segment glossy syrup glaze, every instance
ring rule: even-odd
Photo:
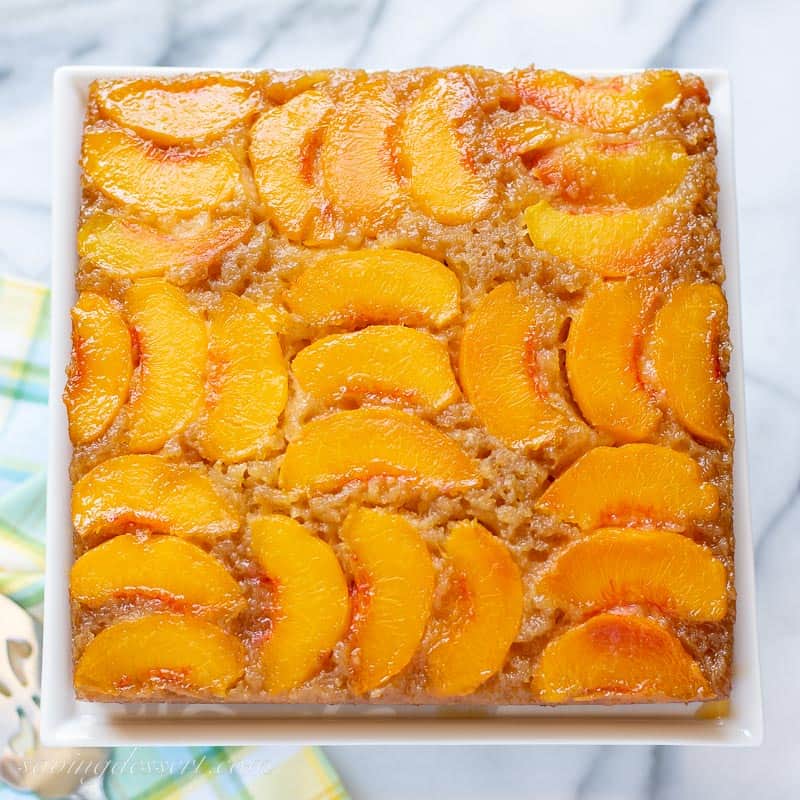
[[[508,73],[467,67],[371,74],[345,70],[107,81],[93,86],[86,115],[78,285],[86,312],[76,330],[69,404],[84,403],[70,471],[76,486],[76,558],[115,534],[131,534],[119,553],[148,565],[140,582],[126,564],[124,585],[110,577],[109,559],[97,559],[98,578],[71,598],[78,695],[89,699],[336,703],[465,703],[636,702],[724,698],[730,692],[733,620],[732,423],[724,380],[730,355],[716,212],[715,138],[705,88],[697,77],[657,72],[589,82],[531,68]],[[160,535],[180,536],[218,560],[242,591],[243,603],[201,586],[216,573],[195,550],[158,545]],[[108,314],[115,314],[115,344],[135,365],[128,384],[101,364]],[[92,667],[101,631],[119,668]],[[201,617],[231,638],[202,625],[180,627],[186,616]],[[227,653],[217,674],[203,663]],[[175,560],[163,569],[152,566],[158,553]],[[114,622],[154,618],[123,631]],[[99,331],[99,343],[80,339],[80,331]],[[139,462],[107,462],[132,453]]]

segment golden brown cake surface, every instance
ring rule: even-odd
[[[665,71],[589,81],[531,67],[507,73],[461,67],[372,74],[349,70],[123,79],[93,84],[86,113],[72,358],[65,397],[70,423],[76,563],[71,576],[76,693],[85,699],[335,703],[614,703],[721,699],[729,695],[735,606],[732,521],[732,423],[725,380],[730,348],[716,212],[715,136],[705,88],[699,78]]]

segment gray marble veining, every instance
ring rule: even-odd
[[[396,67],[470,62],[506,66],[528,63],[565,67],[722,66],[731,70],[734,86],[749,429],[766,722],[765,745],[755,750],[632,747],[474,748],[328,748],[328,753],[356,798],[530,798],[598,800],[786,799],[800,798],[800,754],[796,718],[800,702],[800,603],[796,575],[800,559],[800,314],[796,308],[800,300],[800,161],[797,140],[800,118],[795,77],[800,71],[800,4],[790,1],[687,0],[636,2],[632,0],[421,0],[415,3],[398,0],[228,0],[109,0],[105,2],[0,2],[0,271],[46,281],[49,265],[50,78],[53,67],[65,63],[272,67],[301,66]]]

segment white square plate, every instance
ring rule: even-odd
[[[704,718],[701,704],[558,707],[453,707],[253,705],[239,704],[107,704],[76,701],[72,685],[71,640],[68,575],[73,558],[68,467],[72,452],[61,397],[71,344],[70,309],[75,300],[76,232],[81,200],[79,157],[88,86],[94,79],[147,74],[168,76],[201,70],[187,68],[61,67],[54,75],[54,149],[51,358],[46,566],[41,737],[46,745],[212,745],[276,742],[331,743],[477,743],[706,744],[757,745],[762,739],[762,715],[755,614],[753,549],[748,485],[737,228],[732,143],[731,89],[726,71],[696,70],[709,88],[718,142],[719,215],[733,351],[729,383],[735,421],[734,488],[737,604],[732,693],[726,717],[715,719]]]

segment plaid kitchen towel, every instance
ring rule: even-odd
[[[0,590],[40,620],[43,582],[47,440],[47,411],[49,289],[43,286],[0,275]],[[346,800],[349,796],[321,750],[314,748],[274,747],[116,748],[88,779],[86,796],[118,800],[237,800]],[[33,794],[14,790],[0,781],[0,800],[30,798]],[[0,754],[6,743],[0,741]]]
[[[0,275],[0,590],[37,616],[41,610],[44,557],[44,501],[47,448],[47,410],[49,292],[46,287]]]

